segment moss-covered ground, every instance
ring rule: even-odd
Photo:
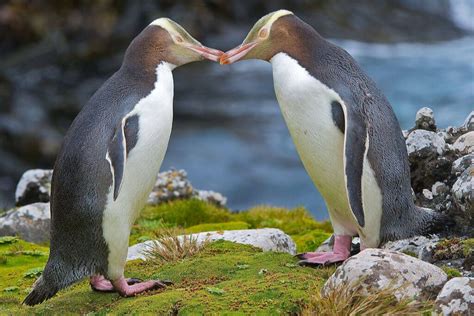
[[[325,280],[332,274],[335,268],[313,269],[296,266],[297,260],[289,254],[264,252],[252,247],[222,241],[209,244],[198,255],[172,263],[134,261],[127,264],[126,275],[146,279],[155,278],[172,280],[174,284],[166,289],[126,299],[115,295],[92,292],[86,280],[60,292],[49,301],[34,307],[21,306],[21,302],[39,275],[47,259],[48,248],[17,239],[1,238],[0,243],[0,314],[109,314],[183,314],[286,314],[299,313],[308,302],[309,294],[320,289]],[[181,227],[189,232],[270,227],[280,228],[294,238],[300,251],[311,250],[331,234],[330,224],[316,222],[302,207],[292,210],[268,207],[257,207],[241,213],[234,213],[197,200],[172,202],[155,207],[145,208],[132,231],[130,243],[134,244],[153,237],[155,231],[163,227]]]

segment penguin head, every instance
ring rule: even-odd
[[[135,67],[150,67],[154,70],[160,62],[167,62],[176,66],[180,66],[192,62],[207,59],[218,62],[223,52],[215,49],[209,48],[203,45],[189,34],[186,30],[177,23],[168,18],[160,18],[155,20],[142,31],[132,42],[129,46],[125,55],[124,64]]]
[[[285,45],[294,41],[290,38],[296,34],[292,30],[300,21],[291,11],[285,10],[279,10],[266,15],[257,21],[244,40],[242,44],[228,51],[221,56],[220,64],[229,64],[246,59],[260,59],[268,61],[276,54],[282,50]]]

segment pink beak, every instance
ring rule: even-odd
[[[257,42],[252,42],[242,45],[241,45],[224,53],[220,58],[220,64],[231,64],[239,60],[245,56],[249,51],[257,45]]]
[[[219,50],[203,46],[200,46],[191,44],[186,47],[198,53],[205,58],[216,62],[219,62],[220,58],[225,53]]]

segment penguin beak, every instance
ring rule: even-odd
[[[224,53],[221,57],[220,59],[220,63],[221,65],[226,64],[231,64],[241,59],[252,49],[259,43],[256,42],[249,42],[251,43],[243,44]]]
[[[202,56],[203,57],[212,61],[219,62],[220,58],[224,53],[222,51],[207,47],[200,45],[202,46],[191,44],[187,44],[186,47],[196,52]]]

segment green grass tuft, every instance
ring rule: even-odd
[[[360,284],[354,284],[350,285],[341,285],[323,296],[317,287],[311,292],[310,301],[302,311],[301,315],[335,315],[333,316],[345,315],[422,315],[426,312],[429,316],[432,309],[433,302],[429,301],[422,303],[417,302],[411,299],[407,299],[397,300],[393,293],[394,289],[387,288],[367,295]]]
[[[195,233],[211,231],[216,231],[237,230],[250,229],[250,224],[240,221],[230,221],[232,222],[216,223],[208,223],[196,225],[188,228],[186,230],[187,233]]]
[[[445,266],[441,266],[441,268],[447,275],[449,280],[450,279],[456,277],[461,277],[462,275],[460,271],[455,268],[444,265]]]

